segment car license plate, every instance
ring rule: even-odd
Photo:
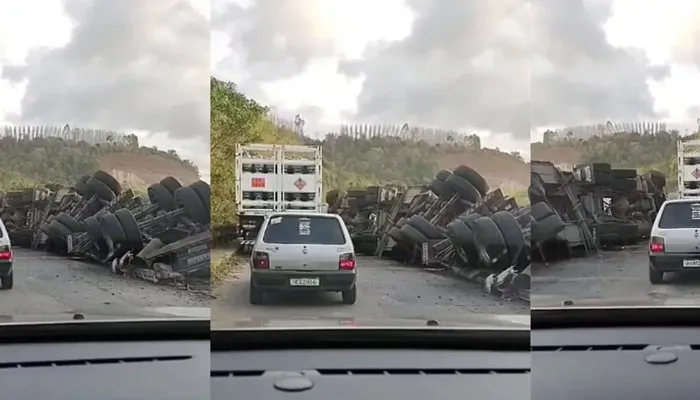
[[[683,267],[686,268],[700,268],[700,259],[687,259],[683,260]]]
[[[291,279],[290,280],[290,285],[293,286],[303,286],[308,287],[319,286],[320,282],[320,278],[293,278]]]

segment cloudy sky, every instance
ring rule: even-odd
[[[693,128],[700,113],[700,102],[690,88],[700,84],[700,42],[692,39],[700,24],[700,1],[623,0],[455,0],[353,0],[214,0],[212,4],[212,69],[217,77],[235,81],[250,95],[288,117],[300,111],[305,118],[307,130],[330,130],[342,121],[404,123],[479,132],[486,146],[529,153],[529,139],[540,140],[544,128],[597,123],[662,119]]]
[[[39,124],[98,128],[138,133],[142,145],[175,150],[198,165],[204,179],[208,180],[209,170],[209,0],[129,0],[109,1],[87,0],[24,0],[0,2],[0,116],[0,124]]]

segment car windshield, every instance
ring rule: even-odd
[[[263,242],[271,244],[307,244],[330,245],[342,245],[347,243],[345,236],[340,223],[335,217],[309,216],[299,216],[291,215],[289,216],[275,216],[270,219],[262,237]]]
[[[209,131],[209,55],[209,11],[190,1],[178,1],[176,14],[171,12],[173,4],[149,5],[143,3],[102,5],[84,2],[80,12],[71,4],[59,1],[54,8],[33,4],[0,5],[0,215],[6,229],[0,231],[0,326],[6,322],[36,322],[72,320],[75,313],[90,319],[206,318],[210,304]],[[38,13],[47,19],[38,36],[18,22]]]
[[[532,15],[529,2],[400,2],[383,7],[355,3],[349,8],[337,2],[300,1],[299,6],[283,12],[258,0],[241,7],[233,0],[212,2],[212,36],[218,44],[212,48],[211,105],[211,166],[217,177],[212,194],[213,275],[212,325],[215,330],[254,325],[345,325],[424,324],[433,320],[445,325],[492,325],[526,320],[529,314],[530,265],[530,231],[529,184],[531,47]],[[343,221],[350,239],[344,238],[337,220],[319,216],[333,213]],[[281,218],[265,225],[265,218]]]
[[[532,305],[592,305],[604,307],[682,304],[695,304],[700,285],[700,148],[696,101],[679,97],[688,78],[678,72],[686,69],[691,76],[700,76],[700,63],[684,56],[699,50],[682,45],[690,38],[682,27],[692,25],[697,15],[688,5],[677,5],[677,18],[655,12],[638,13],[636,2],[609,2],[601,8],[585,1],[575,16],[551,8],[557,1],[535,0],[533,4],[533,25],[538,31],[532,85],[532,182],[529,192],[532,208]],[[662,24],[669,35],[662,39],[646,35],[648,26]],[[544,36],[554,26],[566,27],[566,37],[557,36],[556,44]],[[584,40],[597,37],[595,46]]]

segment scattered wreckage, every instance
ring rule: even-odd
[[[544,262],[574,255],[591,255],[601,249],[637,243],[648,237],[658,209],[665,200],[666,177],[658,171],[649,171],[640,175],[635,169],[616,169],[605,163],[593,163],[574,166],[572,171],[562,171],[549,161],[531,161],[531,185],[529,189],[529,197],[532,205],[532,237],[534,257]]]
[[[369,187],[362,190],[350,190],[344,193],[333,190],[326,195],[329,211],[341,214],[350,229],[357,252],[371,254],[379,257],[388,256],[404,262],[418,263],[429,269],[448,270],[482,285],[488,293],[529,301],[530,281],[530,208],[520,208],[514,199],[504,195],[500,188],[490,191],[485,179],[472,168],[462,165],[451,171],[440,171],[430,185],[404,188],[394,187]]]
[[[208,287],[210,254],[210,186],[201,180],[184,187],[175,177],[168,177],[148,187],[148,199],[139,198],[131,189],[124,189],[114,177],[101,170],[91,175],[84,176],[70,188],[50,187],[25,189],[6,193],[0,200],[0,215],[7,224],[13,244],[52,252],[74,258],[87,259],[111,266],[113,272],[137,276],[155,283],[163,281],[183,285]]]

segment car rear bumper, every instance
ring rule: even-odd
[[[353,271],[290,271],[252,271],[251,276],[251,281],[256,288],[267,290],[314,291],[337,291],[348,290],[355,286],[356,280],[356,273]],[[297,278],[319,278],[319,286],[291,286],[291,279]]]
[[[12,274],[13,261],[0,261],[0,277],[6,277]]]
[[[687,259],[700,260],[700,253],[663,253],[665,254],[651,255],[649,257],[650,266],[655,270],[659,272],[687,272],[700,271],[700,267],[683,267],[683,261]]]

